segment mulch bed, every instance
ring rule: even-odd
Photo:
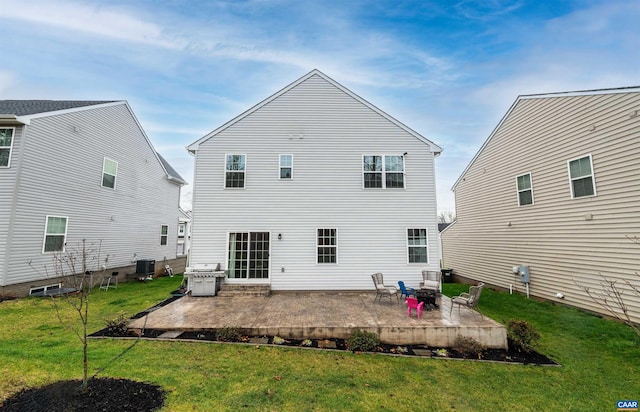
[[[81,393],[81,380],[60,381],[40,388],[24,389],[5,401],[0,407],[0,411],[33,412],[110,411],[134,411],[139,412],[156,411],[163,406],[165,399],[165,393],[159,386],[125,379],[105,378],[95,378],[88,381],[87,393]]]

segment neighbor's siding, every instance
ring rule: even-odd
[[[522,292],[523,287],[511,272],[512,265],[530,264],[531,276],[530,291],[533,295],[556,300],[555,295],[559,291],[566,296],[563,302],[597,312],[603,312],[574,282],[597,288],[602,275],[619,280],[619,286],[625,279],[638,283],[637,273],[640,266],[640,245],[634,245],[626,236],[640,236],[640,116],[631,117],[630,113],[640,108],[640,92],[566,97],[521,99],[455,186],[457,222],[442,233],[445,266],[453,267],[456,273],[469,278],[505,287],[513,284]],[[589,154],[593,157],[597,196],[572,199],[566,161]],[[532,174],[534,205],[518,207],[515,177],[528,172]],[[640,321],[640,297],[627,290],[624,298],[636,321]]]
[[[52,275],[51,263],[52,255],[41,253],[46,215],[65,216],[69,218],[67,232],[68,249],[79,245],[82,240],[95,244],[102,240],[101,262],[91,262],[90,269],[97,270],[108,253],[107,268],[130,265],[134,254],[139,258],[172,259],[176,257],[177,217],[179,187],[169,182],[153,150],[142,133],[126,105],[121,105],[92,109],[33,119],[25,137],[15,214],[15,222],[11,244],[7,246],[9,254],[7,284],[33,281]],[[118,161],[116,190],[101,187],[103,157]],[[169,240],[167,246],[160,246],[160,224],[169,225]]]
[[[200,145],[197,152],[195,172],[191,263],[226,263],[226,238],[229,231],[267,231],[271,233],[271,285],[273,290],[359,290],[372,288],[371,273],[383,271],[386,283],[394,284],[402,279],[415,287],[421,278],[421,268],[439,268],[433,154],[425,144],[318,76],[313,76]],[[362,189],[362,154],[401,155],[408,152],[405,161],[406,189]],[[406,231],[407,227],[428,227],[430,264],[407,264]],[[316,228],[338,228],[338,265],[316,264]],[[225,154],[247,154],[245,189],[224,189]],[[279,154],[294,154],[293,180],[279,180]]]

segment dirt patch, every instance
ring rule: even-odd
[[[86,393],[81,392],[81,380],[60,381],[49,385],[38,388],[25,389],[17,393],[0,405],[0,411],[4,412],[15,411],[46,412],[69,411],[135,411],[139,412],[156,411],[163,406],[165,399],[165,393],[159,386],[125,379],[105,378],[94,378],[89,381]]]

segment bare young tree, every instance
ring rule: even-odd
[[[456,216],[455,211],[447,210],[443,210],[438,213],[438,223],[451,223],[456,220]]]
[[[601,280],[599,286],[595,288],[583,285],[574,279],[574,283],[583,290],[594,302],[607,311],[610,315],[631,327],[640,339],[640,327],[631,318],[628,307],[625,301],[625,291],[640,298],[640,274],[635,271],[635,275],[638,279],[636,285],[626,278],[622,281],[600,274]],[[636,236],[626,236],[633,244],[640,245],[640,239]]]
[[[52,302],[58,319],[62,325],[73,332],[83,345],[83,378],[81,388],[83,392],[87,390],[88,380],[88,332],[87,327],[89,319],[89,297],[93,286],[93,277],[91,269],[96,270],[102,270],[104,276],[109,255],[102,258],[101,252],[102,241],[88,244],[84,238],[80,244],[74,246],[66,245],[65,251],[54,254],[52,260],[52,274],[47,266],[43,267],[48,278],[61,279],[64,287],[59,295],[51,295]],[[62,314],[59,302],[61,300],[73,308],[80,322],[79,323],[66,320]]]

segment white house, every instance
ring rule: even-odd
[[[457,220],[442,233],[444,265],[452,268],[458,276],[526,293],[527,286],[514,271],[513,267],[527,266],[529,270],[529,294],[606,314],[611,314],[588,296],[583,287],[588,287],[594,292],[602,291],[603,276],[616,282],[630,315],[635,322],[640,322],[640,298],[628,284],[639,286],[640,246],[632,241],[640,235],[640,87],[519,96],[454,185]]]
[[[395,284],[399,279],[417,287],[423,269],[439,269],[434,161],[441,148],[317,70],[307,74],[190,145],[188,149],[195,157],[191,264],[218,264],[229,271],[226,283],[269,284],[272,290],[364,290],[373,288],[371,273],[383,272],[386,283]]]
[[[18,296],[27,294],[32,287],[45,286],[57,282],[51,265],[53,255],[65,251],[85,239],[94,244],[102,242],[101,262],[93,262],[91,269],[121,270],[122,277],[126,270],[135,271],[136,259],[172,260],[176,258],[180,187],[186,183],[154,149],[126,101],[89,101],[1,100],[0,105],[0,284],[2,296]]]

